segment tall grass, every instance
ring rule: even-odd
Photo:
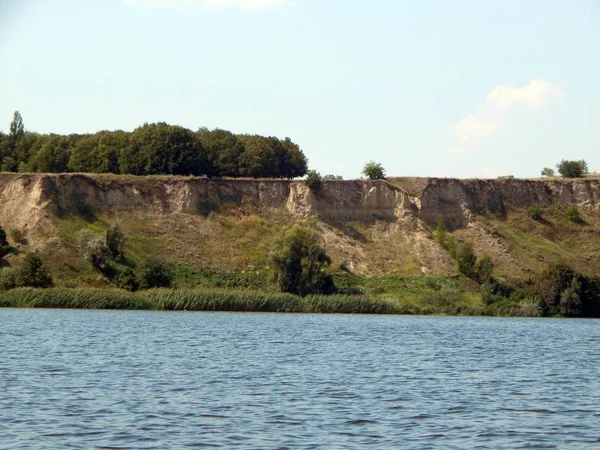
[[[300,297],[288,294],[275,294],[236,290],[187,290],[155,289],[133,293],[115,289],[69,289],[63,288],[43,289],[21,288],[0,293],[0,307],[50,308],[169,310],[196,311],[238,311],[275,312],[396,314],[411,312],[402,308],[399,303],[381,299],[362,296],[349,296],[341,295]]]

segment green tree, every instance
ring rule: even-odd
[[[30,253],[25,256],[23,264],[20,268],[17,276],[19,285],[26,286],[44,288],[51,287],[53,284],[52,278],[48,270],[45,266],[40,256],[36,253]]]
[[[273,147],[266,138],[258,135],[243,135],[238,137],[244,145],[245,149],[239,160],[240,164],[240,175],[242,176],[255,178],[280,177],[279,168],[279,163]]]
[[[381,164],[373,161],[369,161],[371,162],[366,163],[362,171],[363,174],[370,179],[385,179],[385,170]]]
[[[120,173],[118,156],[121,149],[125,149],[129,144],[129,133],[120,130],[115,132],[107,131],[103,131],[93,134],[84,136],[75,143],[71,149],[68,166],[71,171],[89,173]]]
[[[582,177],[588,173],[588,166],[586,160],[562,160],[557,166],[558,171],[563,177],[568,178],[577,178]]]
[[[54,135],[48,140],[47,140],[35,155],[31,163],[37,172],[50,173],[63,173],[68,171],[68,164],[70,156],[69,143],[65,136]]]
[[[476,279],[477,277],[476,262],[476,258],[473,246],[471,242],[467,242],[462,244],[458,247],[457,254],[457,264],[459,272],[466,276],[467,278]]]
[[[23,120],[21,115],[19,111],[15,111],[13,115],[13,119],[11,122],[10,127],[9,140],[10,146],[14,149],[19,141],[23,138],[25,134],[25,130]]]
[[[240,177],[240,158],[245,150],[243,143],[234,134],[229,131],[220,129],[209,130],[206,128],[200,128],[196,134],[206,151],[210,166],[205,174],[211,176],[234,177]]]
[[[165,288],[170,288],[172,283],[172,274],[165,264],[155,261],[149,261],[142,266],[139,272],[139,289]]]
[[[332,263],[324,248],[321,237],[316,230],[307,226],[297,224],[290,227],[285,228],[275,244],[273,259],[275,270],[275,277],[281,291],[303,296],[314,293],[330,294],[335,291],[332,277],[324,269]]]
[[[529,206],[528,211],[528,213],[529,217],[539,222],[542,218],[542,211],[539,205],[539,204],[534,202],[533,204]]]
[[[547,177],[553,177],[555,174],[554,170],[550,168],[545,168],[541,171],[541,175]]]
[[[146,124],[134,130],[130,137],[129,146],[121,150],[119,157],[119,164],[121,173],[140,175],[169,174],[180,175],[197,175],[205,173],[207,161],[206,154],[200,142],[189,129],[178,126],[172,126],[163,122],[154,124]]]
[[[322,178],[319,172],[318,172],[314,170],[310,170],[307,175],[305,182],[308,188],[312,190],[318,190],[321,188],[322,184]]]
[[[123,259],[124,255],[124,247],[126,239],[125,235],[116,223],[107,229],[106,236],[106,245],[111,252],[114,260],[119,263]]]

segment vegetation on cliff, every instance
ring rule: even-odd
[[[56,173],[74,172],[146,175],[166,174],[175,175],[201,175],[227,177],[253,177],[292,178],[304,176],[308,168],[308,161],[300,147],[288,138],[281,140],[275,137],[267,137],[256,135],[237,135],[225,130],[201,128],[195,132],[180,126],[169,125],[163,122],[143,125],[131,132],[119,131],[102,131],[92,134],[72,134],[68,135],[42,134],[26,131],[20,114],[15,112],[8,136],[0,132],[0,170],[8,172],[33,172]]]

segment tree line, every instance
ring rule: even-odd
[[[281,140],[276,137],[233,133],[227,130],[202,128],[195,132],[186,128],[162,122],[142,125],[131,132],[118,131],[101,131],[91,134],[42,134],[26,131],[21,116],[17,110],[10,125],[9,134],[0,133],[0,170],[7,172],[34,172],[57,173],[73,172],[148,175],[168,174],[173,175],[206,175],[210,177],[292,178],[305,176],[308,169],[308,160],[300,147],[288,138]]]

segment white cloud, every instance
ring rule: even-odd
[[[534,110],[543,110],[549,107],[551,103],[564,97],[565,93],[561,88],[552,82],[535,78],[528,85],[521,88],[509,86],[500,86],[494,89],[487,95],[485,103],[477,105],[475,113],[461,120],[453,126],[452,130],[457,142],[448,149],[450,154],[463,154],[468,152],[484,139],[492,135],[501,129],[511,124],[511,113],[519,109]]]
[[[179,9],[235,9],[247,11],[253,11],[261,9],[272,8],[287,6],[291,4],[291,0],[122,0],[126,5],[137,5],[147,7],[167,7]]]

